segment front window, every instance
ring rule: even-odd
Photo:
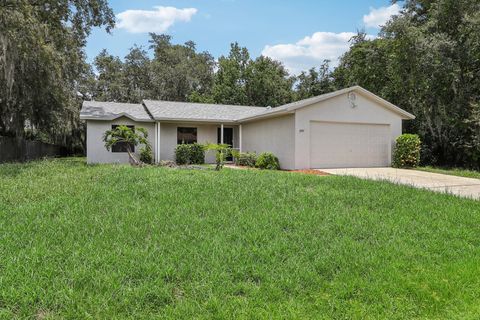
[[[123,153],[127,152],[127,145],[129,145],[125,142],[118,142],[114,144],[111,149],[113,153]],[[135,152],[135,145],[130,143],[130,148],[131,152]],[[127,125],[126,127],[131,128],[129,129],[135,130],[135,126],[131,125]],[[112,129],[114,129],[121,125],[112,125]]]
[[[197,128],[182,127],[178,127],[177,130],[177,144],[192,144],[197,142]]]

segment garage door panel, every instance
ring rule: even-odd
[[[310,162],[312,168],[364,167],[373,167],[388,166],[390,163],[390,125],[346,123],[311,122],[310,127]]]

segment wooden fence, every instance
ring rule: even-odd
[[[60,146],[48,144],[38,141],[34,141],[11,137],[4,137],[0,136],[0,163],[9,162],[22,162],[47,157],[57,157],[66,156],[67,152],[66,148]]]

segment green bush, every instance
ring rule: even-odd
[[[200,144],[195,143],[190,145],[191,150],[191,164],[204,164],[205,162],[205,151],[204,146]]]
[[[256,162],[256,167],[260,168],[261,169],[276,170],[280,169],[279,161],[277,157],[271,153],[269,152],[264,152],[259,155]]]
[[[241,166],[255,167],[257,159],[257,154],[253,152],[248,152],[246,153],[238,153],[235,157],[235,164]]]
[[[181,144],[176,147],[175,152],[175,157],[177,165],[194,164],[205,164],[205,155],[204,146],[200,144],[195,143],[193,144]]]
[[[396,144],[394,152],[393,162],[393,166],[399,168],[413,168],[419,165],[420,159],[421,141],[418,135],[414,134],[403,134],[396,139]]]
[[[147,164],[152,164],[153,162],[153,155],[152,150],[150,145],[147,145],[141,149],[140,156],[140,161]]]

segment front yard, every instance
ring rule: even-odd
[[[387,183],[336,176],[322,177],[297,173],[250,170],[180,170],[152,167],[140,168],[110,165],[87,166],[82,158],[0,165],[0,318],[67,319],[115,318],[146,319],[154,318],[265,318],[479,318],[480,313],[480,206],[478,202]]]

